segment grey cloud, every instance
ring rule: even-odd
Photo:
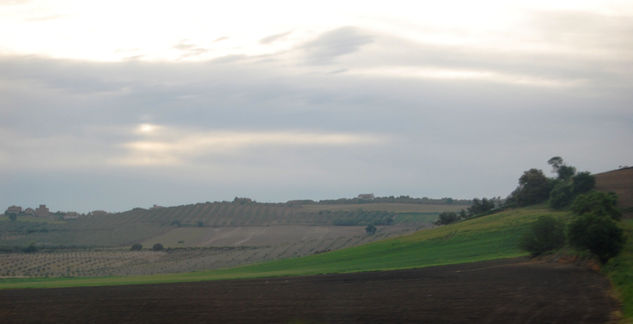
[[[373,36],[355,27],[342,27],[322,34],[315,39],[303,45],[302,48],[305,52],[307,62],[316,65],[326,64],[341,56],[351,54],[357,51],[363,46],[373,42]]]
[[[454,68],[479,68],[549,76],[566,76],[565,69],[587,77],[602,74],[606,80],[610,74],[581,58],[579,62],[566,62],[565,57],[549,56],[548,60],[531,60],[525,55],[428,46],[374,34],[371,48],[347,47],[324,41],[318,46],[334,45],[318,56],[322,65],[314,67],[297,64],[290,70],[281,55],[262,57],[234,56],[210,61],[181,64],[139,62],[97,63],[29,57],[7,57],[0,59],[0,128],[3,134],[0,143],[0,206],[35,199],[59,209],[123,209],[155,203],[166,205],[199,201],[229,199],[237,195],[248,195],[259,200],[277,201],[298,198],[333,198],[367,192],[437,197],[450,196],[467,198],[508,194],[522,171],[535,166],[547,167],[545,159],[559,154],[582,170],[603,171],[631,162],[633,154],[621,148],[633,145],[633,132],[630,127],[631,83],[623,83],[621,88],[597,95],[592,87],[557,90],[458,80],[439,82],[434,80],[352,75],[354,69],[377,66],[419,66],[430,65]],[[189,130],[220,131],[277,131],[325,133],[379,134],[389,136],[389,145],[252,147],[231,155],[203,154],[195,158],[192,166],[139,168],[105,165],[101,162],[121,152],[123,144],[137,139],[123,130],[132,129],[142,122]],[[367,35],[362,31],[333,33],[341,39],[347,34]],[[557,62],[566,67],[547,75]],[[291,54],[310,52],[303,46]],[[21,163],[15,156],[27,158],[28,163]],[[76,207],[77,202],[85,201],[85,207]]]
[[[292,33],[293,32],[290,31],[286,32],[272,35],[262,38],[259,42],[262,44],[269,44],[279,40],[283,39]]]

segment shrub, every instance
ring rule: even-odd
[[[565,241],[564,228],[564,223],[561,221],[551,216],[540,216],[537,221],[532,224],[527,232],[520,238],[520,247],[529,252],[534,256],[539,255],[547,251],[553,250],[562,247]]]
[[[132,251],[138,251],[142,250],[143,247],[142,244],[138,243],[136,243],[132,245],[131,248]]]
[[[25,248],[23,250],[24,253],[34,253],[38,251],[38,249],[35,245],[34,243],[30,243],[29,246],[28,246]]]
[[[441,225],[446,225],[457,221],[458,219],[458,215],[454,212],[444,212],[440,213],[437,220],[434,224]]]
[[[164,250],[164,248],[162,244],[161,243],[157,243],[153,245],[152,250],[155,251],[160,251]]]
[[[621,215],[615,206],[617,202],[617,196],[613,193],[608,193],[593,191],[588,193],[579,195],[574,201],[571,206],[571,210],[575,213],[579,215],[590,213],[598,215],[606,215],[616,220],[620,219]]]
[[[556,184],[550,193],[549,200],[549,204],[551,208],[557,209],[561,209],[567,207],[572,201],[574,197],[574,192],[573,185],[569,182],[563,182],[561,181]]]
[[[365,229],[366,233],[371,235],[375,234],[376,230],[376,227],[372,224],[368,225],[367,226]]]
[[[598,256],[603,263],[613,256],[617,255],[623,246],[625,238],[623,232],[611,218],[606,215],[602,215],[591,213],[586,213],[579,216],[570,223],[568,231],[569,239],[571,245],[582,249],[586,249]]]

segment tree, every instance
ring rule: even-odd
[[[164,250],[164,248],[162,244],[161,243],[157,243],[153,245],[152,250],[155,251],[160,251]]]
[[[142,244],[138,243],[136,243],[132,245],[131,248],[132,251],[138,251],[142,250],[143,247]]]
[[[564,164],[563,159],[559,156],[554,156],[548,160],[548,164],[550,164],[553,168],[553,172],[557,173],[558,168]]]
[[[519,244],[522,249],[526,250],[535,256],[551,250],[557,249],[563,246],[565,241],[564,228],[564,223],[561,221],[551,216],[540,216],[537,221],[532,224],[529,229],[521,238]]]
[[[568,180],[575,174],[576,170],[574,167],[566,165],[561,157],[556,156],[549,159],[548,162],[552,167],[554,173],[557,173],[559,180]]]
[[[473,203],[472,204],[468,209],[469,215],[473,216],[485,213],[493,209],[494,209],[495,205],[494,200],[492,199],[483,198],[480,200],[476,198],[473,198]]]
[[[509,198],[510,203],[513,203],[519,206],[524,206],[532,204],[539,203],[548,199],[550,191],[552,187],[552,182],[543,174],[542,170],[534,169],[534,168],[524,172],[522,176],[519,179],[519,186],[514,190]]]
[[[459,219],[457,214],[454,212],[443,212],[438,215],[438,218],[435,224],[440,225],[445,225],[450,224],[457,221]]]
[[[581,215],[591,213],[598,215],[603,215],[611,217],[612,219],[619,220],[622,215],[616,207],[617,197],[615,193],[607,193],[596,191],[591,191],[591,192],[577,196],[573,202],[570,208],[576,215]]]
[[[11,222],[15,222],[17,219],[17,214],[15,213],[10,213],[6,216],[8,216],[8,218]]]
[[[590,173],[585,171],[586,172],[581,172],[575,175],[572,179],[573,186],[573,190],[574,194],[581,194],[587,192],[591,190],[595,187],[595,178]]]
[[[569,239],[571,245],[582,249],[587,249],[599,257],[603,263],[612,257],[618,254],[624,244],[625,240],[622,230],[617,225],[609,216],[592,213],[586,213],[579,216],[570,223],[568,231]]]
[[[204,227],[204,222],[202,221],[198,221],[197,224],[198,227]]]
[[[171,225],[179,227],[181,227],[181,222],[178,220],[174,220],[169,224]]]
[[[370,235],[371,235],[375,234],[376,230],[377,230],[375,226],[373,224],[369,224],[365,229],[366,233]]]

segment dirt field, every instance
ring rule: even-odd
[[[114,287],[13,290],[0,291],[0,322],[116,323],[177,322],[259,323],[263,322],[286,323],[388,322],[465,323],[606,323],[618,305],[605,294],[609,284],[605,278],[587,269],[569,265],[527,263],[525,259],[516,259],[408,270],[305,277]]]
[[[623,209],[630,210],[633,206],[633,167],[601,173],[595,175],[596,181],[596,189],[601,191],[614,192],[618,195],[618,206]],[[624,213],[624,217],[633,217],[633,212],[629,211]]]

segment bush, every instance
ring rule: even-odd
[[[568,231],[569,239],[571,245],[581,249],[586,249],[598,256],[603,263],[613,256],[617,255],[623,246],[625,240],[623,232],[611,218],[606,215],[602,215],[591,213],[586,213],[579,216],[570,223]]]
[[[571,206],[571,210],[578,215],[589,214],[604,215],[609,216],[615,220],[619,220],[622,214],[616,209],[617,197],[614,193],[608,193],[593,191],[588,193],[579,195],[574,201]]]
[[[366,233],[371,235],[375,234],[376,230],[376,227],[372,224],[368,225],[367,225],[366,229],[365,227]]]
[[[549,204],[551,208],[557,209],[561,209],[566,207],[570,205],[574,197],[574,190],[573,185],[569,182],[563,182],[561,181],[556,184],[550,193]]]
[[[436,222],[434,223],[437,225],[446,225],[457,221],[458,219],[458,215],[454,212],[444,212],[440,213]]]
[[[520,240],[520,247],[535,256],[551,250],[557,249],[563,246],[565,241],[564,228],[564,223],[561,221],[551,216],[540,216],[538,220],[531,225],[528,231],[524,234]]]
[[[28,247],[24,248],[23,251],[25,253],[34,253],[38,251],[38,249],[35,245],[34,243],[30,243]]]
[[[143,247],[142,244],[138,243],[136,243],[132,245],[131,248],[132,251],[138,251],[142,250]]]
[[[155,251],[160,251],[164,250],[164,248],[162,244],[161,243],[157,243],[153,245],[152,250]]]

